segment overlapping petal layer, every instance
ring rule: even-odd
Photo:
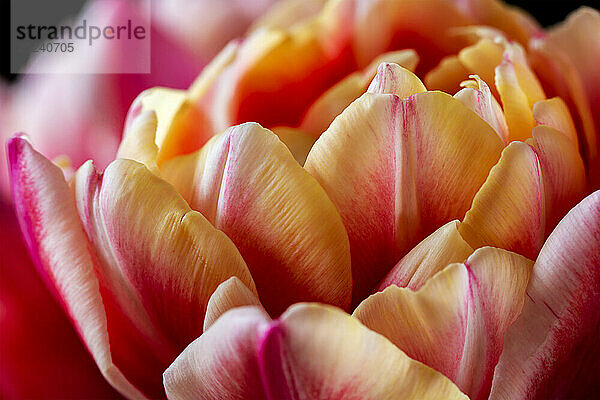
[[[231,238],[245,259],[256,283],[261,301],[269,312],[278,315],[296,301],[320,301],[346,308],[350,305],[352,282],[348,238],[339,214],[323,189],[296,161],[282,142],[271,132],[254,123],[248,123],[233,127],[214,138],[198,152],[173,159],[165,164],[161,171],[166,180],[174,185],[193,208],[201,212],[207,219]]]
[[[243,259],[231,241],[197,212],[192,211],[172,187],[152,174],[140,164],[126,160],[118,160],[111,164],[103,175],[98,175],[89,162],[75,176],[73,193],[69,189],[59,169],[38,153],[22,138],[14,138],[9,144],[12,177],[16,208],[26,240],[40,269],[55,288],[78,331],[107,380],[122,393],[134,399],[143,396],[133,385],[152,397],[161,396],[162,390],[157,376],[189,341],[201,334],[206,305],[215,288],[229,277],[236,276],[253,291],[254,285]]]
[[[519,255],[495,248],[483,248],[478,250],[463,264],[452,264],[426,282],[417,292],[392,285],[366,299],[358,306],[353,315],[371,329],[382,334],[413,358],[425,363],[453,380],[461,390],[473,399],[486,399],[490,391],[494,369],[501,352],[504,333],[519,314],[523,305],[526,287],[533,262]]]
[[[409,358],[382,336],[366,328],[352,317],[333,307],[314,304],[299,304],[290,308],[277,320],[271,321],[268,315],[257,308],[238,308],[226,313],[199,338],[187,347],[184,351],[164,373],[165,388],[170,399],[212,399],[216,397],[224,399],[244,398],[261,399],[436,399],[461,399],[466,398],[449,380],[430,368]]]
[[[504,348],[494,378],[491,397],[495,399],[595,398],[600,388],[597,376],[600,357],[600,192],[596,191],[581,202],[566,215],[545,243],[535,263],[526,293],[526,300],[522,313],[506,334]]]
[[[340,212],[348,233],[352,255],[355,304],[376,285],[404,254],[421,239],[448,221],[463,217],[492,166],[497,162],[503,147],[502,141],[492,128],[459,101],[441,92],[416,93],[405,100],[394,95],[367,93],[350,105],[331,125],[315,144],[307,159],[305,167],[321,184]]]
[[[520,142],[512,142],[503,152],[500,161],[491,171],[485,183],[475,197],[471,209],[467,212],[459,230],[467,242],[475,248],[487,245],[500,247],[535,259],[546,237],[560,219],[583,195],[586,185],[586,177],[583,162],[577,151],[574,143],[564,134],[549,126],[537,126],[533,131],[533,138],[530,145]]]

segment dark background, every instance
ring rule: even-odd
[[[544,26],[550,26],[564,20],[567,15],[572,11],[584,5],[596,8],[600,8],[600,0],[584,1],[556,0],[505,0],[506,3],[516,5],[526,10],[530,13]],[[4,79],[13,80],[17,77],[10,73],[10,60],[9,56],[10,36],[10,0],[0,0],[0,28],[2,31],[0,34],[0,49],[1,55],[0,74]],[[53,1],[51,0],[39,0],[42,1]]]

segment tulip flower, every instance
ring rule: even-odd
[[[269,2],[252,2],[248,5],[234,2],[220,2],[220,18],[236,20],[235,29],[219,30],[224,24],[208,27],[203,23],[198,24],[206,29],[201,31],[180,25],[179,35],[172,35],[176,15],[163,11],[174,2],[152,2],[151,74],[142,75],[129,74],[109,75],[88,74],[80,75],[25,75],[10,86],[0,82],[0,127],[3,143],[15,130],[26,130],[43,153],[52,158],[66,154],[66,164],[76,167],[90,157],[103,167],[113,158],[120,140],[124,118],[130,103],[141,90],[154,85],[185,87],[218,50],[213,47],[216,42],[225,42],[240,33],[267,7]],[[62,311],[60,304],[39,279],[20,237],[20,232],[10,205],[7,164],[4,146],[0,152],[0,194],[2,206],[1,230],[4,254],[9,254],[0,265],[0,274],[3,278],[0,300],[2,333],[0,342],[1,398],[103,398],[117,396],[100,374]],[[91,1],[80,18],[91,17],[109,23],[129,17],[139,19],[137,4],[127,1]],[[104,62],[117,70],[136,54],[127,54],[115,41],[115,46],[100,48]],[[194,12],[184,4],[180,4],[197,23],[203,19],[212,21],[214,16],[199,9]],[[97,60],[81,59],[84,65],[97,65]],[[60,71],[67,70],[69,66],[64,63],[52,67]],[[39,376],[35,384],[31,385],[31,376]],[[193,42],[199,35],[205,43]],[[43,337],[36,332],[46,332]],[[39,64],[39,58],[32,61]]]
[[[155,88],[142,92],[130,106],[116,158],[104,169],[89,160],[71,174],[36,150],[35,140],[18,133],[7,142],[13,199],[22,234],[38,270],[65,310],[103,377],[126,398],[212,399],[216,398],[271,399],[438,399],[589,398],[600,390],[595,374],[599,362],[600,191],[594,191],[595,104],[583,88],[582,75],[546,33],[521,12],[494,1],[450,2],[328,1],[322,9],[291,0],[280,4],[253,25],[246,39],[230,41],[187,90]]]

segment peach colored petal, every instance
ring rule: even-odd
[[[496,100],[492,95],[488,85],[476,75],[471,75],[474,81],[463,82],[465,87],[453,96],[456,98],[476,113],[494,129],[504,143],[507,143],[509,135],[508,126],[503,112],[500,106]]]
[[[302,130],[288,127],[277,127],[272,129],[272,130],[287,147],[290,151],[297,162],[302,166],[303,166],[310,151],[315,141],[314,137],[306,133]]]
[[[170,399],[212,399],[216,397],[224,399],[311,399],[318,400],[383,399],[467,399],[447,378],[432,369],[409,358],[382,336],[366,328],[354,318],[331,306],[304,303],[292,306],[278,320],[272,321],[258,308],[238,308],[225,313],[206,333],[191,344],[164,373],[165,388]]]
[[[194,209],[198,210],[219,229],[226,233],[237,246],[248,265],[257,285],[260,298],[268,311],[277,315],[294,302],[306,300],[317,300],[348,308],[350,301],[352,282],[348,238],[339,214],[323,189],[298,163],[286,147],[274,134],[255,123],[246,123],[232,128],[214,138],[198,152],[188,156],[176,158],[165,164],[162,172],[167,181],[173,184]]]
[[[370,84],[367,90],[368,93],[393,94],[401,98],[407,98],[417,93],[421,93],[427,90],[419,78],[410,71],[394,63],[381,63],[377,69],[377,73]]]
[[[262,308],[260,301],[254,292],[249,289],[239,278],[233,276],[219,285],[209,299],[203,326],[205,331],[218,320],[219,317],[231,309],[244,306],[257,306]]]
[[[475,197],[471,209],[467,212],[459,230],[467,242],[475,248],[487,245],[500,247],[534,259],[548,234],[560,219],[581,197],[585,188],[585,172],[581,158],[573,144],[565,135],[554,129],[546,126],[538,126],[533,131],[531,146],[521,142],[513,142],[505,149],[499,162],[491,171],[487,180]]]
[[[353,73],[349,75],[322,94],[308,110],[302,121],[301,128],[312,134],[316,138],[329,127],[330,123],[352,102],[365,92],[375,75],[380,64],[384,62],[391,63],[395,63],[411,71],[414,70],[418,62],[418,56],[414,50],[401,50],[401,51],[386,53],[379,56],[362,71]]]
[[[548,126],[561,132],[572,141],[576,149],[579,149],[577,134],[576,129],[568,108],[564,101],[559,97],[554,97],[550,99],[542,100],[535,103],[532,112],[534,118],[539,125]]]
[[[527,290],[526,301],[522,313],[506,334],[504,348],[494,375],[491,398],[503,399],[595,398],[600,390],[599,382],[597,378],[600,358],[600,294],[598,287],[600,276],[600,191],[596,191],[581,202],[567,214],[548,238],[536,261]]]
[[[533,262],[519,255],[495,248],[482,248],[473,253],[464,264],[452,264],[427,281],[417,292],[393,285],[363,301],[353,314],[369,328],[384,335],[411,357],[428,365],[450,378],[466,394],[472,399],[487,399],[491,386],[494,369],[501,352],[504,333],[519,314],[523,305],[526,287]]]
[[[475,250],[463,239],[458,230],[460,223],[456,220],[448,223],[438,229],[422,241],[400,260],[377,287],[376,291],[381,291],[389,286],[394,285],[401,287],[407,287],[413,290],[418,290],[425,284],[427,280],[451,263],[464,262]]]
[[[339,210],[349,235],[352,257],[355,303],[371,291],[377,283],[411,247],[442,224],[463,216],[480,186],[499,157],[503,144],[493,129],[459,101],[441,92],[416,93],[404,101],[395,95],[367,93],[350,105],[317,141],[308,156],[305,167],[320,183]]]

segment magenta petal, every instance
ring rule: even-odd
[[[61,307],[45,286],[29,257],[14,214],[10,206],[0,201],[0,252],[2,259],[0,266],[0,398],[7,399],[42,398],[85,399],[116,399],[121,397],[105,380],[79,338]]]

